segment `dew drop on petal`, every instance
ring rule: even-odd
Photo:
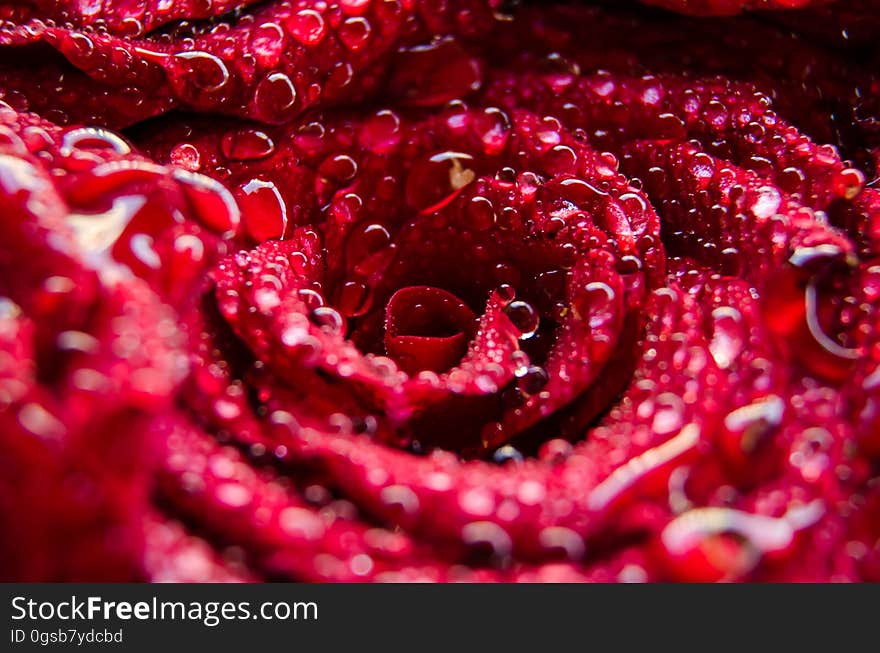
[[[520,300],[516,300],[505,306],[504,311],[510,321],[520,334],[520,339],[528,339],[534,336],[537,332],[540,320],[538,313],[530,303]]]

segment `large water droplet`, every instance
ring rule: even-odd
[[[281,123],[293,117],[297,97],[297,93],[293,83],[286,74],[279,72],[274,72],[265,77],[258,83],[253,100],[255,112],[260,119],[273,124]]]
[[[338,311],[333,308],[326,306],[320,306],[310,311],[309,316],[310,321],[321,329],[321,330],[334,335],[341,335],[345,326],[345,321]]]
[[[440,106],[452,100],[464,97],[480,88],[482,81],[482,71],[478,61],[470,56],[460,43],[452,38],[443,38],[426,45],[422,45],[404,50],[398,54],[396,65],[389,85],[393,93],[407,104],[417,106]]]
[[[579,319],[588,320],[589,326],[594,329],[604,327],[614,316],[615,303],[618,299],[617,294],[609,285],[603,282],[591,282],[584,287],[584,291],[576,295],[571,305]]]
[[[283,238],[287,229],[288,219],[286,203],[274,182],[257,179],[252,179],[238,188],[236,194],[246,232],[253,239],[259,243],[267,240]]]
[[[116,134],[106,129],[95,127],[81,127],[69,130],[64,134],[60,151],[63,156],[68,156],[76,149],[99,150],[108,149],[120,155],[128,154],[131,150],[127,142]]]
[[[189,101],[198,102],[203,94],[214,94],[220,92],[227,86],[230,79],[230,74],[224,62],[216,56],[207,52],[194,51],[179,53],[173,57],[169,66],[169,78],[181,96]]]
[[[263,67],[272,68],[278,64],[286,47],[287,36],[281,26],[273,22],[266,22],[252,29],[250,35],[250,47],[248,52],[258,60]]]
[[[490,107],[473,116],[474,127],[483,144],[483,149],[486,154],[492,156],[497,155],[504,151],[511,131],[511,123],[506,113],[497,107]]]
[[[468,342],[476,327],[475,317],[470,308],[454,295],[442,289],[428,286],[409,286],[398,290],[387,302],[384,343],[388,354],[407,374],[415,374],[426,369],[438,373],[448,370],[459,362],[466,351]]]
[[[287,20],[286,25],[292,36],[303,45],[309,46],[317,44],[323,39],[327,31],[324,19],[322,15],[316,11],[311,9],[305,9],[294,14]]]
[[[171,164],[189,171],[194,172],[198,171],[201,166],[201,154],[198,148],[194,145],[190,143],[179,143],[171,149],[169,156],[169,160]]]
[[[519,378],[517,386],[525,395],[530,396],[538,394],[548,384],[549,377],[545,369],[539,366],[532,365],[527,368],[524,373]]]
[[[504,464],[510,462],[519,463],[523,462],[524,458],[523,454],[513,446],[509,445],[505,445],[494,451],[492,457],[493,462],[500,464]]]
[[[353,52],[357,52],[367,45],[372,32],[372,26],[364,17],[350,17],[344,21],[337,31],[339,38],[346,47]]]
[[[371,289],[365,283],[355,280],[351,280],[343,282],[339,289],[335,305],[342,315],[349,317],[355,317],[365,314],[369,309],[372,296]]]
[[[494,224],[496,218],[494,208],[491,201],[487,198],[480,196],[476,196],[471,199],[467,206],[466,211],[469,225],[474,229],[478,231],[484,231],[490,229]]]
[[[540,320],[538,313],[532,305],[527,302],[520,300],[516,300],[505,306],[504,311],[508,318],[516,329],[520,332],[520,339],[527,339],[533,337],[537,332]]]

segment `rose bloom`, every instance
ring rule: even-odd
[[[880,581],[880,194],[875,187],[880,159],[880,4],[867,0],[654,0],[650,2],[512,3],[495,0],[213,0],[110,0],[100,3],[31,1],[0,9],[0,580],[302,581]]]

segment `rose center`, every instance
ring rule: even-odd
[[[386,306],[384,345],[387,353],[409,375],[425,370],[441,373],[455,366],[466,353],[468,344],[476,329],[476,319],[472,310],[460,299],[448,291],[430,286],[409,286],[399,290],[392,295]]]

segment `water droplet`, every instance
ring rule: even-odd
[[[366,12],[370,4],[371,0],[339,0],[339,4],[343,11],[351,15],[360,15]]]
[[[852,168],[846,168],[838,173],[834,178],[832,182],[832,187],[836,195],[847,200],[852,200],[860,194],[864,187],[866,182],[865,175],[859,170]]]
[[[315,182],[315,190],[322,203],[329,202],[334,193],[356,176],[358,169],[357,161],[345,154],[335,154],[324,159],[318,167]]]
[[[383,488],[380,494],[380,498],[385,505],[399,507],[403,513],[410,515],[416,514],[420,509],[420,504],[418,496],[411,488],[403,485],[392,485]]]
[[[271,155],[275,149],[275,145],[271,138],[264,132],[256,129],[248,128],[243,128],[226,132],[221,141],[221,151],[228,160],[235,161],[245,161],[261,159]]]
[[[663,435],[670,434],[679,430],[682,428],[684,418],[685,406],[681,398],[674,394],[666,392],[658,396],[655,402],[654,416],[652,423],[652,429],[654,433]]]
[[[238,483],[229,482],[218,485],[215,490],[216,499],[225,505],[232,508],[240,508],[249,504],[253,499],[253,494],[248,488]]]
[[[61,51],[68,60],[74,65],[85,70],[92,70],[97,62],[94,56],[95,50],[94,42],[87,35],[77,32],[71,32],[62,36],[59,46]]]
[[[334,304],[341,314],[347,317],[356,317],[364,314],[369,310],[372,296],[371,289],[362,281],[345,281],[340,287],[336,300]]]
[[[324,331],[334,335],[341,335],[345,326],[345,321],[338,311],[333,308],[325,306],[320,306],[309,311],[309,318],[312,323]]]
[[[785,192],[790,193],[801,192],[807,177],[801,169],[794,167],[787,167],[780,172],[777,179],[780,186]]]
[[[135,234],[129,239],[130,247],[132,252],[139,261],[151,269],[160,269],[163,262],[154,248],[153,238],[146,234]]]
[[[555,175],[563,173],[572,173],[576,171],[577,160],[577,156],[572,148],[565,145],[556,145],[549,150],[544,156],[544,164],[547,174],[551,175]]]
[[[424,370],[440,373],[448,370],[460,361],[467,348],[467,343],[476,328],[475,316],[468,306],[453,294],[442,289],[428,286],[407,286],[394,293],[387,303],[384,341],[386,352],[409,375]]]
[[[399,117],[395,112],[386,109],[376,112],[365,121],[358,135],[359,140],[362,146],[378,154],[384,154],[393,151],[399,143],[401,138],[401,122]]]
[[[296,145],[307,153],[314,153],[319,151],[323,148],[325,141],[326,128],[322,123],[313,121],[305,124],[298,128],[294,138]]]
[[[517,177],[516,183],[517,191],[526,203],[534,199],[543,182],[542,178],[534,172],[529,171],[525,171]]]
[[[204,94],[212,94],[220,92],[228,85],[230,74],[224,62],[216,56],[206,52],[194,51],[180,53],[173,56],[169,65],[169,77],[177,92],[184,98],[197,104]]]
[[[528,367],[518,381],[517,386],[525,395],[530,396],[538,394],[548,384],[549,377],[545,369],[539,366],[532,366]]]
[[[547,148],[551,148],[561,143],[562,135],[562,127],[557,118],[550,116],[545,116],[542,120],[540,125],[537,129],[536,135],[539,141]]]
[[[256,115],[262,120],[274,124],[282,123],[293,116],[297,97],[297,93],[292,81],[285,73],[275,72],[268,75],[258,83],[254,96],[254,107]]]
[[[704,189],[708,187],[715,173],[715,166],[714,159],[706,153],[698,152],[689,160],[688,168],[699,188]]]
[[[504,464],[509,462],[520,463],[524,462],[524,457],[522,453],[514,447],[510,445],[506,445],[495,450],[492,457],[493,461],[498,464]]]
[[[539,453],[539,458],[543,461],[553,464],[560,464],[570,457],[574,449],[572,444],[566,440],[557,438],[548,441],[541,446]]]
[[[61,421],[39,404],[35,403],[27,403],[21,407],[18,413],[18,420],[20,425],[25,429],[45,440],[58,440],[62,438],[66,432],[66,427]]]
[[[655,138],[663,140],[682,140],[686,135],[686,126],[683,120],[677,115],[670,113],[663,113],[658,115],[656,122],[656,131],[652,136]]]
[[[462,152],[445,151],[420,159],[414,163],[407,178],[405,191],[407,203],[412,207],[423,213],[429,213],[438,211],[454,200],[464,187],[473,182],[476,177],[474,170],[470,168],[473,157]]]
[[[217,232],[225,234],[234,234],[240,222],[240,211],[234,199],[228,190],[219,182],[209,177],[175,168],[173,173],[174,179],[180,183],[186,196],[190,203],[193,210],[193,215],[204,224]]]
[[[351,64],[345,61],[341,61],[335,65],[328,76],[325,85],[325,91],[328,96],[342,92],[352,81],[354,77],[354,70]]]
[[[705,120],[714,127],[719,129],[724,127],[728,119],[728,109],[724,104],[716,100],[711,100],[706,106],[704,114],[705,116]]]
[[[643,262],[639,257],[631,255],[623,255],[617,262],[616,268],[619,273],[623,275],[630,275],[639,272],[643,267]]]
[[[128,154],[131,150],[127,142],[118,135],[103,128],[91,127],[81,127],[68,130],[63,137],[60,152],[63,156],[68,156],[76,149],[99,150],[108,149],[120,155]]]
[[[490,489],[482,487],[471,487],[461,492],[459,496],[459,504],[462,510],[472,515],[479,516],[490,516],[495,509],[496,504],[494,494]]]
[[[579,319],[587,320],[591,328],[599,328],[606,325],[614,317],[614,309],[617,296],[613,288],[603,282],[591,282],[585,286],[583,292],[576,295],[571,307]]]
[[[490,229],[494,224],[496,218],[494,208],[490,200],[481,196],[476,196],[471,199],[466,208],[467,216],[471,227],[478,231],[484,231]]]
[[[845,326],[840,323],[841,312],[836,302],[837,291],[834,287],[835,271],[845,273],[854,262],[851,255],[847,255],[836,245],[825,244],[809,247],[800,247],[795,250],[787,264],[777,271],[771,283],[766,284],[762,291],[762,310],[766,325],[775,336],[780,346],[814,374],[827,380],[842,382],[849,377],[853,365],[860,355],[859,349],[844,347]],[[837,330],[841,331],[833,337],[828,334]]]
[[[477,548],[486,548],[493,557],[503,558],[512,552],[513,544],[509,534],[498,524],[488,521],[479,521],[466,524],[462,529],[462,540],[466,545]]]
[[[477,91],[481,86],[483,77],[480,65],[454,38],[448,37],[438,39],[429,44],[416,46],[399,52],[389,85],[391,92],[405,103],[414,106],[439,106]]]
[[[263,67],[272,68],[278,64],[286,47],[287,36],[279,24],[272,22],[266,22],[252,29],[250,33],[250,47],[248,52],[258,60]]]
[[[506,165],[496,172],[495,178],[501,185],[512,187],[517,181],[517,173],[515,169]]]
[[[295,507],[287,507],[279,514],[279,525],[284,532],[293,537],[313,541],[320,539],[326,530],[322,519],[317,515],[305,508]]]
[[[292,36],[303,45],[310,46],[318,44],[324,37],[327,31],[324,19],[322,15],[316,11],[311,9],[304,9],[291,16],[287,21],[286,25]]]
[[[551,550],[560,550],[568,560],[577,561],[582,559],[586,551],[584,540],[578,533],[566,527],[555,526],[551,526],[543,529],[539,534],[539,542],[546,549]]]
[[[346,47],[353,52],[357,52],[366,46],[372,33],[372,26],[364,17],[353,17],[347,18],[338,29],[337,33],[339,38]]]
[[[744,346],[742,318],[740,311],[732,307],[720,307],[713,310],[712,314],[713,324],[713,333],[709,348],[711,355],[721,369],[728,369],[739,357]]]
[[[527,339],[533,337],[537,332],[539,325],[539,317],[538,313],[532,305],[522,300],[516,300],[505,306],[504,311],[507,316],[513,325],[520,333],[520,339]]]
[[[781,195],[777,189],[771,186],[764,186],[758,189],[756,197],[751,207],[752,213],[757,217],[761,219],[768,219],[777,214],[782,201]]]
[[[169,154],[169,159],[171,164],[192,172],[198,171],[201,166],[201,153],[195,145],[188,143],[179,143],[173,147]]]
[[[490,107],[473,116],[473,125],[483,145],[484,154],[495,156],[503,152],[507,144],[511,129],[511,123],[506,113],[497,107]]]
[[[298,289],[297,294],[298,297],[309,311],[324,305],[324,299],[319,292],[309,289]]]
[[[243,184],[236,190],[236,196],[241,212],[246,233],[254,240],[258,242],[263,242],[267,240],[283,238],[286,232],[288,223],[287,206],[275,183],[259,179],[253,179]]]
[[[346,246],[346,258],[350,267],[354,267],[372,255],[385,250],[391,242],[391,235],[383,224],[369,223],[353,229]]]

